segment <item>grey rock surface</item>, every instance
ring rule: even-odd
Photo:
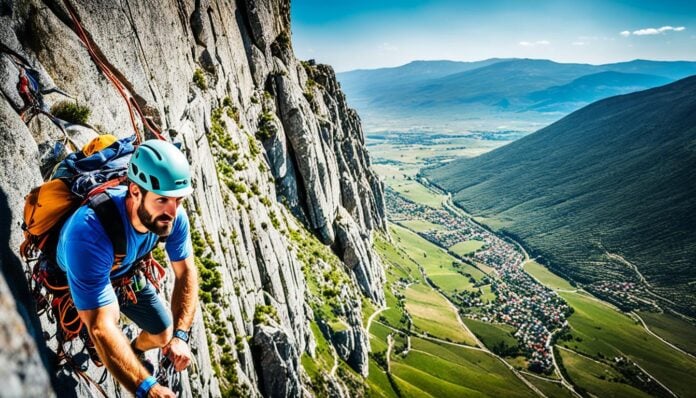
[[[258,325],[252,340],[253,348],[256,352],[256,356],[263,387],[262,393],[268,397],[286,397],[299,396],[300,390],[299,371],[298,367],[300,354],[297,350],[297,344],[293,341],[292,337],[279,328],[266,325]]]
[[[170,139],[181,142],[193,168],[195,192],[185,202],[197,238],[196,248],[199,265],[220,278],[220,286],[210,288],[211,300],[202,300],[192,332],[193,366],[183,373],[181,396],[219,396],[232,392],[254,396],[298,396],[312,391],[300,362],[301,353],[314,354],[317,344],[309,322],[319,321],[308,303],[311,295],[296,244],[289,233],[303,225],[336,252],[350,274],[343,288],[350,305],[345,305],[341,317],[351,330],[340,346],[341,357],[362,375],[367,375],[367,336],[361,325],[360,294],[382,306],[384,274],[371,245],[373,230],[386,231],[382,184],[371,169],[359,118],[348,106],[330,67],[299,62],[294,58],[290,41],[289,2],[276,0],[250,1],[185,0],[157,2],[70,0],[95,49],[146,116]],[[3,276],[0,280],[0,339],[11,342],[0,348],[0,378],[20,386],[30,396],[44,396],[49,390],[50,377],[36,336],[52,327],[49,321],[31,316],[31,298],[11,287],[23,285],[22,268],[15,254],[22,238],[20,224],[24,195],[41,182],[39,147],[46,148],[64,135],[46,116],[38,116],[26,125],[16,111],[25,103],[17,91],[19,71],[7,52],[0,53],[3,98],[0,103],[0,191],[6,203],[1,221],[3,229]],[[0,38],[3,44],[23,57],[38,71],[41,88],[59,87],[91,110],[88,125],[68,127],[69,137],[79,146],[99,131],[124,137],[134,133],[126,100],[98,68],[75,32],[64,1],[23,0],[12,2],[0,16]],[[62,393],[69,390],[83,396],[96,392],[86,383],[68,374],[53,385]],[[255,313],[262,307],[273,307],[279,319],[271,328],[254,323]],[[334,397],[351,394],[336,376],[327,379]],[[111,397],[125,393],[110,376],[103,386]],[[170,270],[161,296],[166,300],[170,296],[174,279]],[[56,93],[44,96],[45,109],[66,97]],[[97,381],[103,370],[90,365],[87,374]],[[142,129],[140,118],[135,114],[136,128]]]
[[[38,169],[34,167],[38,154],[38,149],[28,130],[5,99],[0,99],[0,155],[4,165],[0,170],[0,242],[0,342],[0,378],[2,386],[0,396],[15,397],[40,397],[53,395],[48,372],[40,356],[41,332],[37,317],[32,314],[33,308],[28,290],[24,278],[23,268],[16,251],[21,239],[21,212],[24,194],[41,181]],[[26,174],[22,174],[21,170],[27,170]]]

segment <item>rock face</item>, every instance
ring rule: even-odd
[[[281,329],[276,327],[261,325],[255,333],[252,343],[252,349],[256,351],[258,363],[261,370],[260,375],[263,395],[271,397],[284,397],[300,395],[299,369],[297,368],[299,356],[297,345],[288,334]]]
[[[241,1],[189,0],[150,2],[90,0],[23,0],[0,5],[0,72],[3,97],[0,101],[0,200],[2,235],[2,276],[0,280],[0,338],[8,343],[0,347],[0,378],[9,380],[10,392],[19,391],[28,396],[47,396],[53,392],[87,394],[91,386],[72,376],[52,378],[57,372],[44,352],[41,328],[50,328],[50,322],[36,318],[17,254],[24,195],[41,182],[41,160],[57,141],[66,141],[62,131],[44,114],[19,116],[28,99],[21,94],[20,74],[30,72],[42,90],[58,87],[74,99],[57,92],[45,92],[36,107],[45,111],[66,98],[92,110],[87,123],[63,124],[70,141],[79,146],[100,132],[121,137],[132,135],[134,129],[124,96],[129,94],[144,116],[135,115],[135,126],[142,131],[142,119],[159,127],[168,139],[181,142],[193,168],[195,192],[186,200],[201,282],[201,303],[192,332],[191,347],[197,364],[182,374],[182,396],[219,396],[223,395],[278,396],[322,395],[316,381],[307,375],[299,360],[304,354],[314,359],[318,339],[327,339],[335,345],[331,350],[360,374],[367,375],[368,336],[361,325],[361,295],[379,306],[384,304],[384,274],[372,246],[372,231],[386,229],[382,184],[371,170],[358,115],[348,107],[330,67],[296,60],[290,42],[289,1]],[[342,265],[331,269],[347,276],[340,279],[341,297],[348,298],[336,316],[348,329],[334,333],[327,326],[319,337],[309,324],[323,324],[321,314],[311,310],[320,301],[306,279],[318,262],[296,238],[305,228],[338,256]],[[123,94],[117,90],[78,36],[71,9],[84,30],[95,53],[123,85]],[[352,394],[333,373],[326,380],[328,395],[339,396]],[[110,397],[125,393],[110,377],[102,386]],[[162,297],[171,295],[173,275],[169,275]],[[87,374],[97,381],[103,371],[91,366]],[[263,314],[272,314],[273,322],[266,322]]]

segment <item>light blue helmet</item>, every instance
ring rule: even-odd
[[[172,197],[182,197],[188,195],[193,191],[189,164],[185,156],[175,145],[163,140],[152,139],[144,142],[139,146],[131,157],[128,169],[128,178],[141,187],[158,195]]]

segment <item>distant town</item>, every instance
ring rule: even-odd
[[[551,372],[553,368],[552,337],[567,325],[567,318],[572,310],[556,292],[540,284],[523,270],[524,255],[517,246],[500,238],[475,222],[470,218],[459,214],[447,206],[442,209],[436,209],[410,201],[392,190],[387,188],[386,200],[389,217],[396,222],[400,220],[423,220],[440,226],[424,232],[414,231],[424,238],[446,250],[459,243],[473,240],[485,243],[480,249],[463,256],[450,252],[464,261],[480,269],[477,262],[493,269],[487,277],[477,283],[477,287],[489,283],[496,299],[485,303],[479,298],[480,292],[464,291],[449,299],[458,305],[461,315],[469,318],[491,323],[504,323],[517,328],[514,337],[520,342],[520,348],[528,360],[528,369],[539,372]]]

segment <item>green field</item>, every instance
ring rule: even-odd
[[[412,285],[404,291],[406,298],[406,309],[411,316],[415,327],[436,337],[457,342],[461,342],[472,346],[476,344],[474,337],[458,322],[455,310],[449,304],[443,297],[429,287],[421,285]]]
[[[375,306],[371,301],[364,297],[362,297],[362,323],[363,327],[366,327],[370,316],[376,311],[376,307]]]
[[[467,397],[471,396],[506,397],[527,397],[535,395],[525,386],[498,360],[482,351],[449,345],[443,345],[417,338],[412,338],[412,349],[405,358],[399,358],[392,362],[392,371],[395,376],[411,385],[436,397]],[[405,396],[419,396],[409,394]]]
[[[481,341],[487,348],[494,352],[499,353],[494,347],[509,347],[514,350],[518,345],[518,340],[512,335],[516,330],[513,326],[502,324],[493,324],[467,318],[463,318],[463,321],[467,326]]]
[[[382,312],[376,318],[386,323],[395,328],[400,329],[406,329],[407,327],[403,310],[399,305],[398,299],[395,297],[389,288],[385,288],[385,297],[387,305],[389,308]]]
[[[450,251],[459,255],[464,256],[468,254],[476,251],[483,247],[485,243],[481,241],[475,240],[469,240],[457,243],[449,248]]]
[[[447,196],[438,194],[430,190],[418,182],[414,180],[386,179],[384,183],[406,198],[414,202],[436,209],[442,208],[442,204],[447,198]]]
[[[370,339],[371,351],[376,353],[379,352],[386,351],[388,347],[387,336],[393,332],[383,325],[378,322],[373,321],[370,328]]]
[[[391,224],[390,231],[397,242],[410,257],[421,265],[430,279],[440,288],[447,293],[452,293],[456,290],[466,290],[473,291],[477,290],[470,281],[469,278],[459,273],[453,265],[453,263],[460,263],[457,259],[448,254],[441,248],[424,239],[418,235],[402,227]],[[460,269],[469,274],[476,280],[480,280],[485,275],[479,270],[467,264],[462,264]]]
[[[675,345],[692,354],[696,354],[696,326],[673,315],[667,313],[639,312],[639,315],[653,332]]]
[[[400,391],[403,398],[435,398],[434,396],[429,394],[397,376],[393,376],[394,380],[396,383]]]
[[[523,370],[528,368],[528,362],[526,357],[521,355],[520,356],[512,357],[507,357],[505,358],[506,362],[513,366],[514,367],[519,370]]]
[[[491,217],[474,217],[474,220],[479,223],[485,225],[495,231],[498,231],[513,224],[511,220],[495,218]]]
[[[531,383],[541,391],[549,398],[574,398],[575,396],[568,389],[564,387],[558,382],[543,380],[537,377],[526,374],[523,374],[523,377]]]
[[[380,368],[374,360],[370,357],[369,362],[369,374],[366,380],[368,387],[369,387],[367,395],[368,397],[391,398],[396,398],[398,397],[391,386],[385,371]]]
[[[573,340],[560,342],[560,344],[591,357],[613,358],[617,356],[626,356],[634,361],[680,396],[694,396],[696,392],[693,387],[693,382],[696,378],[696,360],[671,348],[649,333],[635,320],[587,294],[561,292],[560,295],[574,308],[574,312],[568,319]],[[568,366],[570,373],[572,366]]]
[[[387,280],[391,282],[400,278],[424,281],[417,264],[402,250],[397,247],[398,241],[393,244],[388,242],[380,235],[376,235],[374,245],[376,250],[387,267],[386,272]]]
[[[544,266],[534,261],[529,261],[524,266],[525,271],[537,279],[544,285],[555,290],[565,290],[572,291],[576,289],[566,280],[554,274]]]
[[[621,378],[621,374],[609,366],[587,358],[567,350],[559,349],[560,360],[565,368],[572,383],[580,387],[590,393],[599,397],[650,397],[645,393],[629,385],[613,381]]]
[[[484,273],[488,275],[492,274],[494,270],[495,269],[479,261],[473,260],[473,261],[477,268],[481,270]]]
[[[416,232],[427,232],[433,230],[444,230],[445,228],[438,224],[423,220],[416,219],[414,220],[409,220],[401,221],[398,223],[407,228]]]
[[[493,301],[497,298],[496,297],[495,293],[493,293],[490,285],[486,285],[481,287],[481,290],[483,294],[479,298],[484,302],[488,302]]]
[[[415,177],[418,171],[418,166],[411,166],[407,165],[399,166],[383,164],[373,164],[372,167],[375,172],[381,177],[386,180],[389,179],[405,179],[406,176]]]

